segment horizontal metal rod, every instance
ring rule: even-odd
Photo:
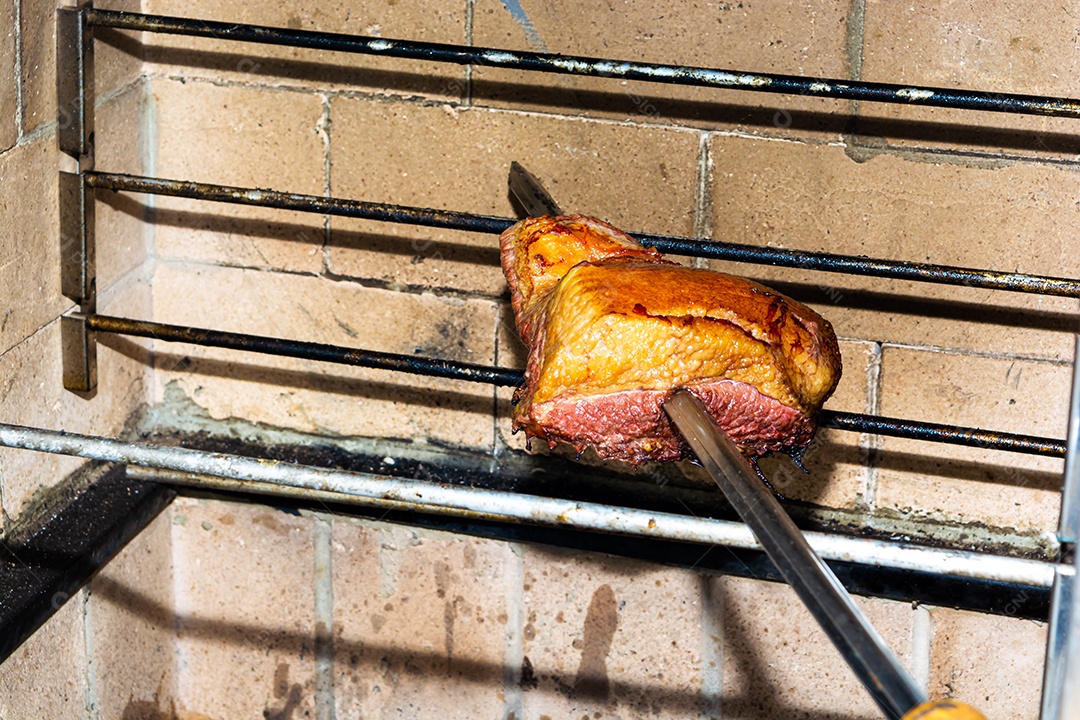
[[[1052,457],[1065,457],[1066,443],[1061,440],[957,426],[929,423],[863,414],[822,410],[820,417],[821,426],[895,437],[915,439],[972,447],[999,450]]]
[[[477,65],[562,74],[602,77],[674,84],[853,100],[1052,116],[1080,117],[1080,101],[1066,98],[869,82],[649,63],[576,56],[360,36],[96,9],[86,11],[87,24],[94,26],[305,48],[469,65]]]
[[[760,550],[748,526],[740,523],[456,485],[440,484],[357,472],[343,471],[272,460],[119,440],[0,423],[0,446],[11,447],[243,481],[319,493],[313,497],[326,500],[328,492],[350,497],[355,504],[412,509],[441,514],[522,522],[696,543]],[[1046,562],[814,532],[808,532],[805,538],[822,558],[861,564],[920,571],[960,578],[976,578],[1048,588],[1053,581],[1056,565]]]
[[[137,336],[172,342],[179,342],[341,364],[506,386],[520,384],[522,374],[516,370],[401,354],[372,351],[310,342],[171,325],[110,316],[71,314],[77,319],[84,319],[89,329],[100,332]]]
[[[840,273],[1047,295],[1080,298],[1080,280],[932,264],[868,258],[820,252],[800,251],[700,239],[644,233],[631,233],[638,240],[663,252],[714,259]],[[96,188],[257,206],[466,231],[500,233],[518,220],[460,212],[298,194],[267,190],[94,171],[85,174],[87,185]]]
[[[144,337],[171,342],[180,342],[350,365],[383,369],[505,386],[521,385],[525,378],[521,370],[480,365],[394,353],[377,352],[331,345],[165,324],[110,316],[71,314],[74,318],[84,320],[88,328],[95,331]],[[859,414],[824,410],[821,414],[821,425],[837,429],[919,439],[968,446],[1064,458],[1065,442],[1053,439]]]
[[[489,233],[500,233],[514,223],[515,219],[466,213],[292,193],[270,190],[155,178],[125,174],[90,171],[85,174],[87,186],[96,188],[264,207],[388,222]]]

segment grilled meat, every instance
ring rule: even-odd
[[[840,379],[841,358],[831,325],[811,309],[757,283],[730,275],[676,265],[607,223],[580,215],[528,218],[507,229],[500,237],[502,266],[509,284],[519,334],[530,349],[524,385],[515,392],[514,427],[550,443],[569,442],[580,451],[591,445],[602,458],[637,462],[678,460],[690,453],[661,408],[673,390],[682,386],[700,398],[717,423],[749,457],[782,451],[798,456],[814,436],[817,413]]]

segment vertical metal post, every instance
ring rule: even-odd
[[[96,312],[95,191],[86,184],[85,173],[94,169],[94,72],[92,28],[86,23],[86,9],[92,5],[87,1],[76,8],[62,8],[57,11],[57,59],[58,141],[60,149],[78,160],[78,173],[61,172],[59,180],[59,197],[61,260],[61,289],[63,294],[79,304],[80,313],[87,314]],[[65,388],[78,392],[92,392],[96,386],[96,344],[93,333],[81,318],[64,318],[61,324]]]
[[[63,383],[66,390],[83,394],[91,393],[95,390],[97,382],[97,366],[96,333],[88,327],[86,316],[76,313],[60,317],[63,371]]]
[[[85,7],[73,8],[61,8],[57,10],[57,49],[58,139],[60,150],[77,158],[92,154],[94,95],[94,73],[92,43],[92,28],[87,25]]]
[[[94,189],[87,186],[83,172],[75,173],[61,172],[59,180],[59,197],[61,256],[61,290],[64,295],[82,306],[94,305],[96,297],[96,286],[95,269],[96,265],[94,235],[95,215]]]
[[[1056,573],[1051,603],[1050,620],[1041,712],[1041,720],[1080,720],[1080,594],[1077,587],[1075,555],[1078,531],[1080,527],[1080,335],[1076,341],[1064,477],[1058,538],[1062,548],[1061,564]]]

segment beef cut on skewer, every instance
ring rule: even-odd
[[[675,264],[607,223],[581,215],[530,217],[508,228],[500,237],[501,261],[509,285],[518,331],[529,349],[524,385],[515,392],[514,427],[550,443],[569,443],[580,451],[592,446],[602,458],[635,463],[678,460],[691,454],[661,408],[676,388],[683,387],[701,399],[710,415],[746,456],[755,457],[782,450],[798,458],[815,434],[817,413],[839,382],[842,361],[831,323],[807,307],[757,283],[734,276]]]

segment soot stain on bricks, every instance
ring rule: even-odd
[[[461,358],[469,355],[468,341],[469,337],[469,328],[467,322],[458,317],[453,317],[443,322],[438,322],[428,336],[416,343],[414,350],[416,354],[436,357],[451,358]]]
[[[606,701],[610,693],[610,683],[607,672],[606,659],[609,654],[618,622],[618,611],[616,597],[610,585],[604,584],[597,588],[592,597],[586,616],[584,624],[581,661],[572,692],[573,696],[589,700]]]

